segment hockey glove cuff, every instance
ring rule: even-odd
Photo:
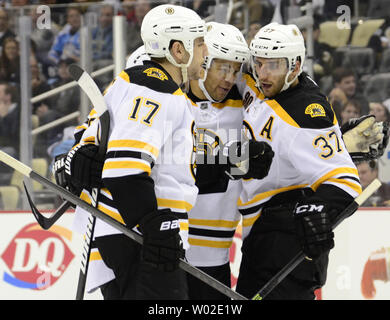
[[[156,268],[162,271],[170,272],[176,270],[179,266],[180,258],[184,258],[185,253],[180,235],[179,233],[180,229],[179,221],[169,208],[150,213],[143,217],[139,224],[140,231],[142,232],[143,236],[142,259]]]
[[[66,178],[72,186],[81,192],[85,188],[89,189],[94,188],[98,188],[102,187],[102,174],[104,163],[104,156],[99,155],[99,147],[93,144],[87,144],[73,149],[69,152],[65,160],[65,172]]]
[[[295,207],[293,213],[297,235],[302,246],[304,254],[310,259],[316,259],[334,247],[334,233],[332,232],[332,228],[330,216],[327,210],[326,204],[320,200],[310,199],[311,200],[298,203]]]

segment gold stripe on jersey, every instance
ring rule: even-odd
[[[83,141],[84,143],[89,144],[94,144],[95,142],[95,137],[93,136],[89,136],[91,137],[84,138]]]
[[[348,167],[340,167],[342,168],[337,168],[327,173],[321,177],[316,181],[312,184],[311,188],[315,191],[316,191],[321,184],[337,175],[342,174],[351,174],[358,178],[359,177],[357,169]],[[360,187],[360,192],[358,193],[361,193],[361,189]]]
[[[126,224],[125,223],[119,212],[115,209],[110,207],[112,209],[107,208],[105,204],[101,202],[100,201],[97,208],[101,211],[105,213],[109,216],[121,223],[124,224]]]
[[[174,93],[173,91],[173,95],[182,96],[182,95],[186,96],[182,90],[180,89],[182,88],[178,88]]]
[[[98,204],[98,205],[97,209],[105,213],[109,216],[122,223],[123,224],[125,224],[124,221],[119,213],[116,209],[112,208],[113,209],[108,209],[106,204],[105,204],[100,201]],[[83,191],[80,196],[80,200],[81,199],[89,204],[93,203],[92,202],[89,194],[88,194],[84,191]]]
[[[75,128],[75,132],[76,131],[86,130],[88,128],[86,123],[84,123],[80,125]]]
[[[257,204],[263,200],[270,197],[280,193],[283,192],[306,187],[309,184],[301,184],[303,185],[298,185],[290,186],[268,191],[258,194],[251,199],[250,201],[243,203],[239,197],[237,204],[240,207],[242,207],[250,205]]]
[[[243,106],[243,104],[242,99],[237,100],[229,99],[227,100],[222,102],[216,103],[212,103],[212,106],[218,109],[221,109],[225,107],[240,108],[244,107]]]
[[[300,127],[295,121],[283,108],[276,100],[266,100],[267,105],[269,105],[278,116],[287,123],[295,127],[300,128]]]
[[[119,77],[123,79],[125,81],[129,83],[130,83],[130,79],[128,74],[124,71],[122,71],[119,75]]]
[[[220,241],[206,240],[202,239],[192,238],[189,236],[188,243],[189,241],[190,245],[207,247],[220,248],[230,248],[232,243],[232,239],[231,241]]]
[[[362,191],[362,190],[361,186],[348,180],[335,178],[331,178],[325,181],[328,182],[332,182],[345,185],[360,194]]]
[[[222,228],[231,228],[235,229],[240,221],[217,220],[201,219],[193,219],[189,218],[189,224],[191,225],[204,226]]]
[[[111,161],[108,159],[104,162],[103,171],[111,169],[135,169],[147,172],[149,176],[151,173],[151,168],[149,164],[146,164],[142,162],[136,161]]]
[[[90,253],[90,257],[89,261],[95,261],[102,260],[102,259],[101,255],[99,251],[95,251]]]
[[[114,148],[131,148],[138,149],[145,152],[145,151],[150,153],[156,158],[157,158],[159,154],[159,150],[155,147],[145,142],[137,140],[113,140],[108,142],[107,150],[109,151],[109,149]]]
[[[157,204],[159,207],[163,207],[175,209],[184,210],[185,212],[189,212],[192,208],[193,206],[189,203],[183,200],[177,200],[169,199],[157,198]]]
[[[256,81],[250,75],[245,73],[244,75],[243,73],[243,79],[244,79],[247,86],[251,88],[251,89],[256,95],[256,96],[262,100],[265,98],[265,97],[261,91],[260,91],[256,85]]]
[[[242,224],[243,227],[251,227],[256,221],[259,217],[260,217],[261,213],[259,213],[255,214],[256,215],[250,217],[250,218],[243,215],[243,219]]]

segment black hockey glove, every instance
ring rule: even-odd
[[[334,233],[332,232],[331,217],[328,211],[325,203],[317,199],[311,199],[306,201],[300,202],[296,205],[293,212],[295,223],[295,228],[300,242],[303,248],[303,251],[307,258],[312,259],[316,259],[334,247]]]
[[[355,118],[351,119],[341,127],[341,131],[343,134],[343,139],[347,149],[353,161],[357,163],[364,161],[376,159],[382,156],[387,146],[389,139],[389,124],[386,122],[375,122],[375,115],[366,115],[359,118]]]
[[[274,153],[271,147],[268,143],[258,141],[251,139],[242,146],[239,142],[231,143],[224,147],[224,154],[228,156],[228,163],[229,165],[226,174],[232,179],[237,179],[241,178],[248,179],[253,178],[258,179],[262,179],[267,176],[274,156]],[[243,151],[243,157],[240,156]]]
[[[243,178],[246,179],[254,178],[255,179],[262,179],[267,176],[271,166],[273,157],[274,157],[274,153],[270,145],[266,142],[261,142],[254,140],[249,140],[249,169],[247,173]]]
[[[150,213],[143,217],[139,224],[140,231],[142,232],[143,236],[142,259],[156,268],[162,271],[170,272],[175,270],[179,267],[180,258],[184,258],[185,253],[179,233],[180,229],[179,221],[169,208]]]
[[[98,146],[91,144],[87,144],[73,149],[67,154],[65,158],[61,154],[61,158],[57,159],[54,166],[56,179],[57,183],[69,189],[74,194],[79,195],[84,188],[90,189],[93,188],[98,188],[102,187],[102,179],[101,179],[104,162],[104,157],[100,156],[98,152]]]

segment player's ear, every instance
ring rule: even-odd
[[[172,57],[174,58],[177,63],[185,63],[187,52],[184,47],[181,41],[174,41],[171,43],[171,47],[170,49]]]
[[[293,71],[290,75],[288,81],[291,81],[298,73],[300,69],[301,65],[301,61],[299,60],[298,59],[295,65],[295,67]]]

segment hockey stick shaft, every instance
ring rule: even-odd
[[[30,178],[40,183],[58,195],[78,206],[109,225],[121,232],[128,237],[141,245],[143,242],[142,236],[131,230],[121,223],[85,202],[61,186],[57,185],[34,171],[29,167],[18,160],[12,157],[0,150],[0,160],[17,171]],[[235,300],[247,300],[245,297],[232,290],[228,287],[202,271],[191,265],[182,259],[181,258],[179,264],[180,268],[201,280],[218,291]]]
[[[292,258],[288,264],[284,267],[272,278],[262,287],[252,299],[253,300],[261,300],[265,297],[282,281],[303,261],[305,260],[305,254],[301,251]],[[338,215],[332,227],[334,229],[346,218],[355,212],[358,208],[362,204],[381,186],[381,182],[376,178],[358,197],[356,197],[352,203],[346,207],[342,213]]]
[[[106,153],[110,126],[110,117],[104,98],[96,84],[89,74],[76,64],[69,65],[69,71],[71,75],[91,101],[99,117],[100,127],[100,139],[98,153],[102,159]],[[94,231],[96,220],[96,216],[90,215],[88,219],[89,221],[85,237],[82,257],[76,296],[76,300],[82,300],[84,296],[90,257]],[[91,196],[92,196],[91,202],[93,207],[97,208],[99,194],[100,192],[99,188],[93,188]]]

